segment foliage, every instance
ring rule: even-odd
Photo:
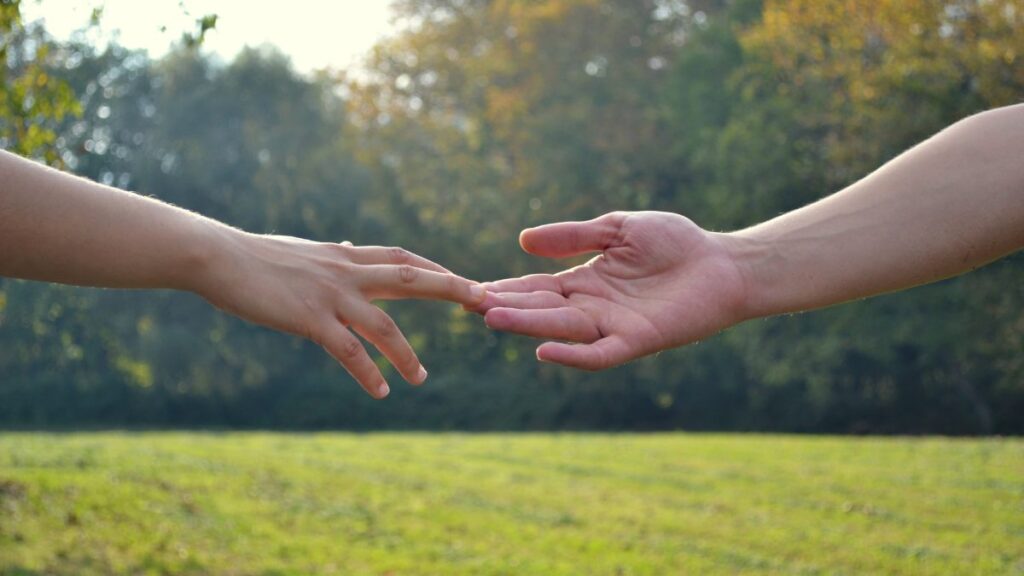
[[[375,47],[363,75],[301,77],[273,50],[249,50],[224,66],[187,44],[159,62],[114,46],[102,52],[81,44],[56,45],[40,31],[22,31],[15,11],[5,13],[6,79],[47,77],[28,101],[0,110],[0,127],[12,134],[37,126],[53,134],[19,152],[45,156],[93,179],[155,196],[253,231],[408,247],[469,277],[490,279],[562,266],[525,257],[514,242],[521,227],[562,219],[591,217],[613,209],[659,209],[685,213],[712,230],[742,228],[840,189],[929,135],[973,112],[1021,101],[1024,88],[1024,0],[879,1],[617,0],[403,0],[395,6],[404,31]],[[1021,433],[1024,429],[1024,261],[1021,254],[960,279],[821,312],[749,323],[703,343],[596,375],[537,365],[528,339],[490,333],[471,315],[442,304],[399,303],[388,306],[432,372],[429,384],[417,390],[397,386],[387,403],[371,403],[315,346],[236,322],[189,296],[69,289],[7,281],[0,284],[0,425],[215,425],[219,426],[484,429],[741,429],[853,432]],[[28,102],[64,102],[58,105],[32,112]],[[199,38],[212,20],[199,19]],[[8,135],[8,147],[28,145]]]
[[[63,56],[55,53],[56,47],[43,36],[41,29],[24,27],[20,19],[20,0],[4,0],[0,5],[0,147],[27,156],[36,157],[54,165],[59,162],[53,145],[57,137],[53,123],[69,115],[78,115],[80,111],[75,95],[69,85],[46,69]]]

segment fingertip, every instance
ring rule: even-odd
[[[381,400],[387,397],[390,393],[390,389],[387,383],[382,381],[377,388],[377,394],[376,399]]]
[[[418,358],[413,357],[410,362],[413,367],[399,370],[404,380],[414,386],[418,386],[424,383],[427,377],[427,373],[424,367],[419,362]]]
[[[473,305],[464,307],[467,311],[483,315],[489,310],[500,306],[500,299],[496,293],[492,292],[487,292],[483,300],[480,302]]]
[[[536,350],[536,360],[547,363],[554,363],[557,361],[553,359],[552,352],[552,348],[559,345],[556,343],[548,342],[540,345]]]
[[[484,302],[487,298],[488,293],[487,288],[480,284],[475,284],[470,287],[470,295],[472,300],[469,304],[473,306],[478,306]]]
[[[535,356],[538,361],[543,362],[549,362],[544,355],[544,345],[542,345],[537,347],[535,351]]]
[[[506,309],[500,308],[493,308],[484,312],[484,319],[486,327],[493,329],[501,329],[504,323],[506,323],[508,316]]]
[[[521,247],[524,251],[528,253],[532,253],[530,245],[530,238],[533,234],[534,228],[526,228],[520,232],[519,238],[519,242]]]

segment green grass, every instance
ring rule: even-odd
[[[177,574],[769,574],[1024,574],[1024,440],[860,439],[742,435],[564,435],[88,433],[63,435],[0,434],[0,575]]]

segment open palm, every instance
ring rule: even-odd
[[[616,212],[585,222],[566,222],[525,230],[519,239],[525,251],[554,259],[597,251],[602,253],[584,264],[553,275],[539,274],[487,283],[488,298],[475,310],[484,314],[488,327],[561,342],[548,342],[537,348],[538,359],[593,371],[610,367],[665,349],[694,342],[744,319],[744,279],[730,253],[728,236],[705,231],[683,216],[661,212]]]

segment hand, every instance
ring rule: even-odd
[[[380,371],[351,329],[370,342],[390,361],[407,381],[416,386],[428,377],[416,354],[393,320],[382,310],[370,303],[374,300],[408,298],[443,299],[467,305],[477,305],[485,298],[485,290],[481,285],[455,275],[433,262],[399,248],[356,247],[347,242],[340,244],[320,243],[290,237],[250,235],[232,230],[215,244],[223,248],[219,256],[212,259],[206,277],[195,290],[217,307],[252,322],[304,337],[317,343],[342,364],[370,395],[379,399],[387,396],[390,390]]]
[[[552,258],[562,258],[599,250],[601,254],[584,264],[553,275],[541,274],[483,284],[489,290],[485,302],[473,309],[484,314],[488,327],[541,338],[582,343],[578,344],[546,342],[537,349],[538,360],[589,370],[608,368],[664,349],[691,343],[746,318],[744,276],[731,254],[731,237],[705,231],[681,215],[659,212],[617,212],[586,222],[564,222],[525,230],[519,238],[523,249],[532,254]]]

